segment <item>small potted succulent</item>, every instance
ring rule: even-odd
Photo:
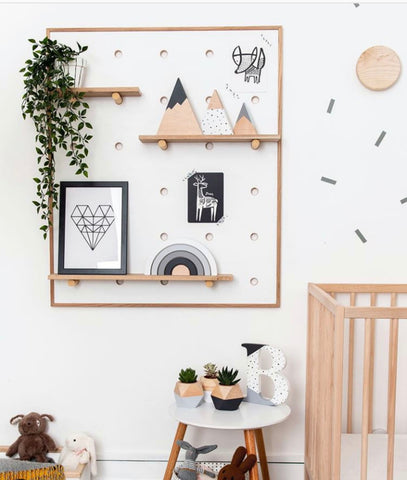
[[[191,368],[181,369],[179,374],[178,381],[175,386],[174,392],[176,403],[178,407],[194,408],[199,406],[202,402],[204,396],[203,391],[202,384],[197,381],[197,375],[195,370]]]
[[[213,390],[219,382],[217,378],[218,373],[218,369],[215,363],[208,363],[203,366],[205,373],[200,379],[203,387],[204,393],[204,401],[210,403],[212,402],[211,398],[211,394]]]
[[[228,410],[230,411],[238,409],[244,397],[242,392],[238,383],[241,380],[236,378],[238,374],[238,370],[233,370],[233,368],[223,367],[218,373],[217,377],[219,384],[213,389],[211,397],[215,408],[219,410]]]

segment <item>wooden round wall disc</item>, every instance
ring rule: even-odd
[[[357,76],[362,84],[369,89],[377,91],[384,90],[392,86],[400,76],[401,66],[400,60],[397,54],[390,48],[383,46],[373,46],[362,53],[358,60],[356,68]]]

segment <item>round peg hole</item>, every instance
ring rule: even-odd
[[[257,196],[259,193],[259,189],[256,187],[252,187],[254,188],[251,188],[250,192],[252,196]]]
[[[214,144],[212,142],[208,142],[205,144],[205,148],[208,150],[212,150],[214,148]]]
[[[160,193],[163,197],[164,196],[168,195],[168,189],[165,187],[164,187],[160,189]]]
[[[117,58],[121,58],[123,56],[123,52],[120,50],[115,50],[114,52],[114,56]]]
[[[251,97],[251,101],[254,105],[255,104],[259,103],[260,100],[258,96],[255,96]]]
[[[250,239],[253,241],[257,241],[258,239],[258,234],[254,232],[255,233],[251,233],[250,235]]]
[[[160,234],[160,238],[163,242],[164,241],[168,240],[168,234],[165,232],[164,232]]]
[[[258,279],[256,277],[252,277],[250,280],[250,284],[253,286],[259,285],[258,284]]]
[[[163,58],[167,58],[168,55],[168,51],[166,50],[161,50],[160,53],[160,57]]]
[[[165,285],[164,286],[168,284],[168,280],[162,280],[160,281],[161,285]]]
[[[168,98],[166,96],[162,96],[160,99],[160,103],[164,105],[167,105],[168,103]]]
[[[123,149],[123,144],[121,142],[117,142],[116,144],[115,142],[115,149],[119,151]]]
[[[209,232],[205,235],[205,239],[208,241],[212,241],[214,237],[215,236],[211,233]]]
[[[205,52],[206,57],[210,58],[211,56],[212,58],[214,54],[213,50],[209,49]]]
[[[208,103],[209,104],[211,100],[212,96],[207,96],[205,99],[206,103]]]
[[[115,281],[117,285],[123,285],[124,284],[124,280],[117,280]]]

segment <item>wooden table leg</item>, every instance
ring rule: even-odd
[[[268,467],[265,449],[262,429],[261,428],[255,430],[255,435],[259,460],[262,474],[262,480],[270,480],[269,472]]]
[[[251,430],[244,430],[244,434],[247,453],[248,454],[255,454],[256,456],[256,451],[255,430],[249,429]],[[259,479],[258,472],[257,461],[251,470],[250,469],[249,478],[251,480],[257,480]]]
[[[180,447],[176,444],[177,440],[183,440],[186,431],[187,425],[180,422],[175,435],[173,444],[168,461],[163,480],[171,480],[174,468],[179,455]]]

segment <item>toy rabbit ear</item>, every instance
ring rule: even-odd
[[[25,415],[20,414],[15,416],[10,419],[10,424],[15,424],[19,422],[24,416]]]
[[[231,465],[234,466],[238,467],[242,462],[246,454],[246,448],[245,448],[242,446],[241,446],[237,448],[232,458]]]
[[[217,445],[206,445],[208,446],[204,446],[197,448],[198,453],[204,453],[202,454],[208,453],[216,449],[217,447]]]
[[[39,416],[42,418],[46,418],[50,421],[54,421],[54,417],[52,415],[48,414],[43,414]]]
[[[90,455],[91,471],[92,475],[96,476],[97,472],[96,456],[94,440],[88,436],[87,441],[87,448]]]
[[[241,473],[245,473],[251,469],[257,461],[256,455],[252,454],[249,454],[247,457],[239,467],[239,470],[243,472]]]
[[[179,447],[186,450],[194,448],[192,445],[185,441],[179,440],[178,439],[176,443],[177,443]]]

